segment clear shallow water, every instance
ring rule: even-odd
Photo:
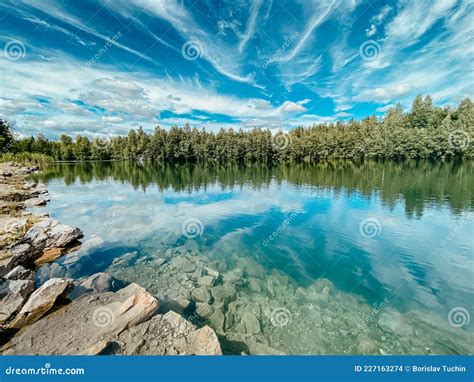
[[[41,178],[47,182],[52,201],[46,206],[51,216],[63,222],[81,227],[85,234],[83,249],[41,269],[43,279],[56,275],[78,278],[100,271],[106,271],[123,280],[137,282],[159,297],[167,308],[179,310],[183,300],[196,300],[193,291],[204,284],[206,303],[192,304],[182,312],[198,324],[209,324],[219,333],[226,352],[258,354],[276,352],[299,354],[368,353],[472,353],[472,322],[466,322],[473,311],[473,179],[471,162],[438,164],[407,162],[400,164],[335,162],[309,166],[299,165],[269,168],[264,166],[174,166],[92,162],[83,164],[63,164],[51,167]],[[219,279],[208,278],[204,267],[219,271]],[[225,287],[230,297],[214,296]]]

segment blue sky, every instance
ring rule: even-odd
[[[404,1],[334,0],[330,1],[290,0],[217,1],[211,0],[87,0],[81,1],[7,0],[0,3],[0,116],[8,119],[19,134],[35,134],[42,132],[53,139],[63,133],[102,136],[122,134],[139,125],[150,131],[158,124],[165,128],[186,123],[207,129],[264,127],[276,130],[315,123],[366,117],[371,114],[382,115],[387,108],[399,101],[406,109],[417,94],[431,94],[438,105],[452,105],[473,94],[474,4],[473,0],[422,0]]]

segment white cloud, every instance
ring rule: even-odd
[[[352,98],[355,101],[364,101],[387,102],[394,98],[398,98],[408,93],[412,89],[412,85],[406,83],[402,83],[382,88],[380,87],[372,89],[367,89],[361,92],[357,95]]]
[[[289,101],[285,101],[281,106],[280,109],[282,112],[287,113],[303,112],[307,110],[307,109],[300,104]]]
[[[115,123],[119,123],[123,121],[123,118],[119,116],[103,116],[102,119],[104,122]]]

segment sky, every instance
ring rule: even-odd
[[[415,0],[411,1],[341,0],[154,0],[84,0],[80,1],[20,0],[1,0],[0,5],[0,117],[7,119],[19,135],[45,134],[48,138],[58,138],[62,133],[104,137],[127,133],[129,129],[141,127],[150,132],[158,125],[164,128],[186,124],[215,132],[221,128],[247,129],[261,127],[276,131],[323,122],[361,118],[374,114],[380,116],[398,101],[407,110],[416,94],[430,94],[438,106],[454,105],[464,98],[473,96],[474,0]]]

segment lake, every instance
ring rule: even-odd
[[[474,301],[473,226],[474,188],[473,162],[409,162],[396,163],[339,161],[307,164],[273,166],[255,165],[196,165],[136,164],[125,162],[64,163],[51,166],[39,177],[47,183],[51,199],[45,210],[63,223],[79,226],[85,233],[83,248],[39,269],[40,282],[54,276],[83,277],[103,270],[125,282],[137,282],[162,301],[161,310],[174,309],[199,325],[208,324],[217,331],[225,354],[456,354],[473,353],[473,325],[470,319]]]

